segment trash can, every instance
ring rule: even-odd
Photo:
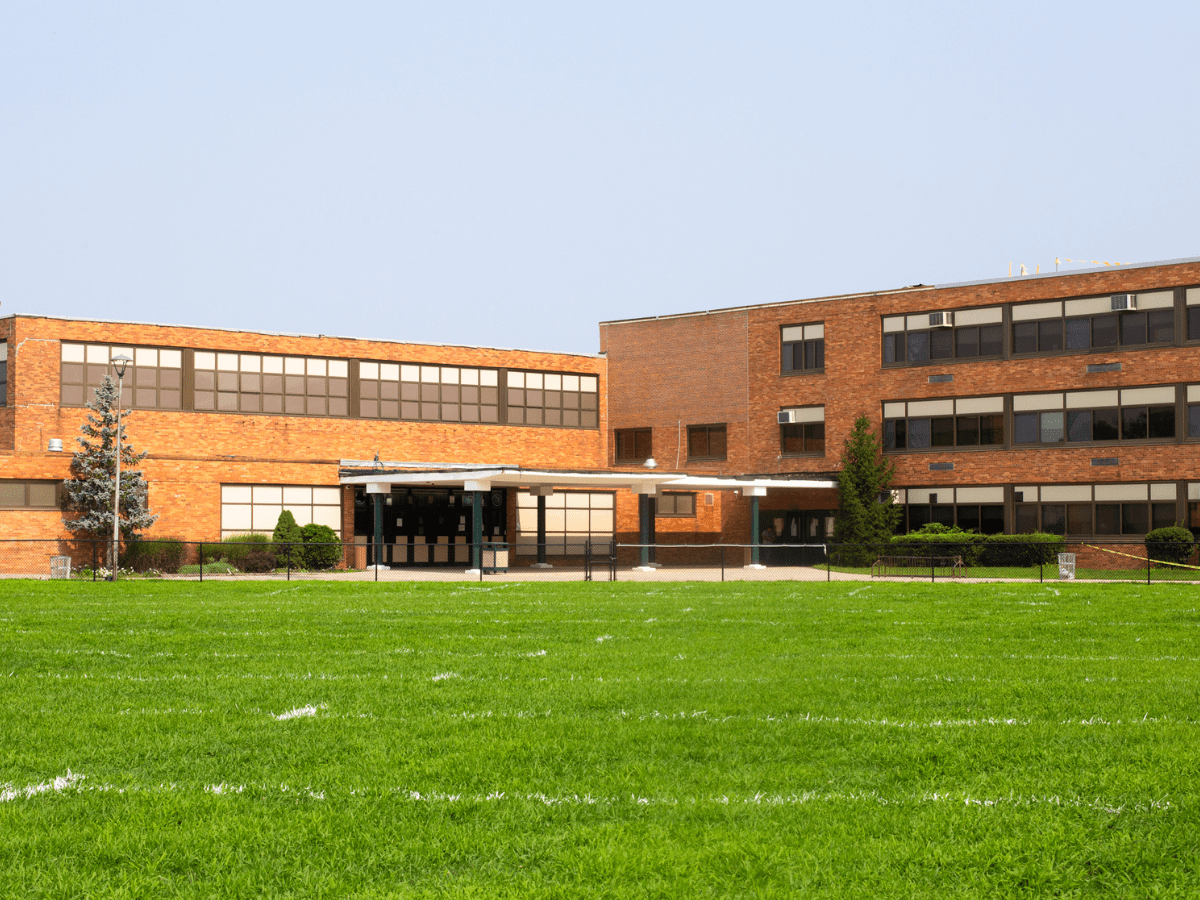
[[[1073,553],[1058,553],[1059,577],[1060,580],[1075,580],[1076,555]]]
[[[69,579],[71,572],[71,557],[67,556],[53,556],[50,560],[50,574],[52,579]]]

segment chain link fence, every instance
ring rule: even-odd
[[[1066,540],[1023,540],[1013,535],[1000,542],[958,537],[933,543],[899,538],[885,544],[636,544],[612,542],[580,542],[572,547],[525,545],[518,547],[502,542],[377,546],[365,543],[275,543],[265,536],[260,540],[211,541],[145,540],[122,543],[116,574],[106,567],[111,544],[105,540],[0,540],[0,577],[89,580],[160,578],[203,581],[320,579],[359,581],[515,580],[520,581],[783,581],[896,580],[961,582],[978,580],[1200,582],[1200,561],[1195,543],[1093,542]]]

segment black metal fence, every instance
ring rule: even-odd
[[[364,581],[457,580],[751,581],[918,580],[930,581],[1009,580],[1035,581],[1088,580],[1156,582],[1200,580],[1200,566],[1195,543],[1148,545],[1144,542],[1024,541],[1014,537],[1003,541],[947,540],[932,544],[900,539],[884,544],[638,544],[584,541],[574,545],[512,545],[502,542],[402,545],[381,549],[366,543],[275,543],[265,537],[260,540],[201,541],[145,540],[122,543],[116,573],[106,569],[110,543],[103,540],[0,540],[0,577],[65,578],[91,581],[136,578],[159,578],[192,580],[323,579]]]

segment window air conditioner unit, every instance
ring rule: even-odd
[[[782,425],[795,423],[795,412],[792,410],[783,410],[778,413],[778,424]]]
[[[1128,293],[1116,294],[1111,296],[1111,307],[1112,311],[1131,310],[1136,310],[1136,294]]]
[[[929,323],[930,327],[953,327],[953,312],[936,312],[929,314]]]

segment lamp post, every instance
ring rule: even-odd
[[[113,529],[111,564],[109,580],[113,581],[117,580],[117,573],[119,553],[119,505],[121,470],[121,397],[123,389],[123,377],[127,367],[133,359],[123,354],[112,357],[111,362],[116,372],[118,379],[117,415],[116,432],[116,472],[114,492]]]

